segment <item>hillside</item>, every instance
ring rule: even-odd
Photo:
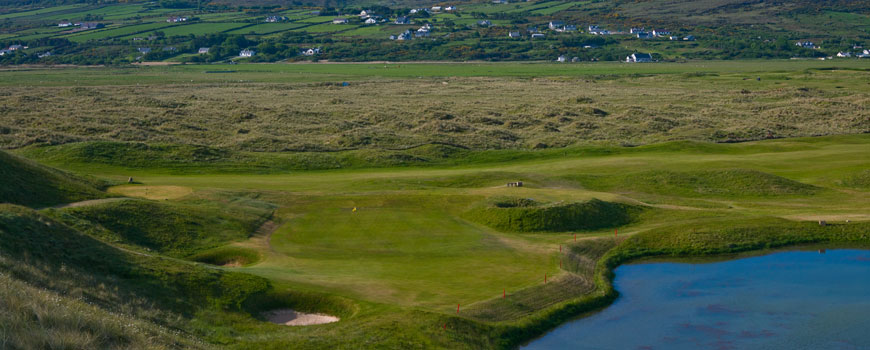
[[[0,203],[9,203],[35,207],[42,207],[72,202],[106,197],[107,195],[98,189],[107,185],[103,181],[87,179],[62,171],[43,166],[29,160],[0,151],[0,179]]]

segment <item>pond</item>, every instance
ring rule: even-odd
[[[791,251],[721,262],[696,264],[682,263],[647,263],[623,265],[615,270],[614,286],[621,294],[615,303],[596,314],[567,323],[522,348],[527,349],[870,349],[870,251],[841,249],[822,251]]]

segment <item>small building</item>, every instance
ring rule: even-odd
[[[46,52],[38,54],[38,58],[43,58],[52,56],[52,53],[50,51],[46,51]]]
[[[670,36],[670,31],[664,30],[653,30],[652,32],[653,36],[660,37]]]
[[[210,49],[209,47],[202,47],[198,49],[198,54],[208,54]]]
[[[168,47],[163,47],[162,50],[166,52],[173,52],[177,50],[176,47],[172,46],[166,46]]]
[[[362,10],[359,15],[361,17],[367,18],[371,16],[374,13],[370,10]]]
[[[395,40],[403,41],[408,40],[412,40],[413,38],[412,34],[411,34],[410,30],[406,30],[395,38]]]
[[[684,36],[683,41],[695,41],[696,39],[693,35],[689,35],[685,37]]]
[[[579,62],[580,60],[580,58],[576,56],[572,58],[571,61],[572,62]]]
[[[631,28],[630,30],[630,34],[636,34],[640,33],[645,32],[645,29],[643,28]]]
[[[457,8],[454,6],[448,6],[443,9],[446,11],[455,11]]]
[[[151,52],[152,51],[151,48],[145,47],[141,47],[137,49],[138,51],[139,52],[143,54],[147,54]]]
[[[633,53],[633,54],[626,57],[626,62],[631,63],[637,63],[652,62],[653,60],[651,54],[647,53]]]
[[[413,14],[422,13],[429,10],[422,8],[416,8],[414,9],[409,10],[409,14]]]
[[[529,27],[526,28],[528,29],[526,29],[528,33],[538,33],[539,31],[537,27],[533,26]]]
[[[520,32],[518,31],[513,31],[509,32],[509,38],[520,38]]]
[[[285,21],[288,19],[286,16],[268,16],[265,21],[269,23],[274,23],[278,22]]]
[[[58,27],[68,27],[73,26],[73,23],[68,21],[64,21],[59,23],[58,22]]]
[[[0,49],[0,56],[3,56],[7,54],[12,54],[13,52],[12,50],[4,49]]]
[[[570,32],[577,31],[577,27],[574,25],[566,24],[562,29],[562,31],[566,32]]]
[[[637,33],[636,34],[637,38],[642,39],[650,39],[654,38],[654,35],[652,33],[646,32],[639,32]]]
[[[492,25],[491,21],[487,20],[479,20],[478,22],[477,20],[477,25],[483,27],[488,27]]]
[[[416,38],[429,37],[431,33],[428,31],[419,31],[419,30],[413,33]]]
[[[13,44],[15,45],[10,45],[8,48],[8,50],[14,51],[26,48],[22,45],[18,44]]]
[[[438,12],[442,10],[442,7],[440,6],[434,6],[429,9],[433,12]]]
[[[558,62],[563,63],[567,61],[567,57],[565,55],[561,55],[555,60]]]
[[[852,53],[850,52],[838,52],[837,57],[842,58],[848,58],[852,57]]]
[[[100,23],[90,22],[82,22],[80,25],[82,30],[86,30],[103,28],[105,24]]]
[[[565,22],[563,21],[557,20],[555,21],[550,21],[548,25],[549,29],[554,30],[559,29],[565,26]]]
[[[255,55],[255,51],[251,50],[246,49],[242,50],[241,50],[239,54],[239,57],[251,57]]]
[[[307,56],[312,56],[317,55],[321,53],[321,49],[319,48],[310,48],[306,50],[304,50],[302,51],[302,55]]]
[[[532,39],[544,39],[545,37],[545,35],[541,33],[534,33],[529,37]]]
[[[406,16],[400,16],[393,22],[396,24],[403,25],[410,24],[410,18]]]
[[[344,18],[334,18],[332,22],[334,24],[346,24],[348,23],[348,19]]]
[[[376,24],[377,22],[378,21],[374,18],[370,18],[372,17],[369,18],[363,23],[368,24]]]
[[[189,19],[186,17],[170,16],[166,21],[166,22],[171,23],[185,22]]]

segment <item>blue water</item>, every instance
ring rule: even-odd
[[[616,269],[614,285],[621,294],[614,304],[594,315],[565,324],[527,345],[526,349],[870,349],[870,250],[829,250],[824,254],[814,251],[793,251],[715,263],[697,264],[675,263],[652,263],[625,265]]]

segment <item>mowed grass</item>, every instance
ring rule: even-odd
[[[245,271],[275,279],[322,286],[336,292],[367,300],[409,306],[421,306],[447,312],[457,304],[467,304],[494,296],[503,289],[516,290],[541,282],[545,273],[552,275],[558,272],[558,265],[546,254],[542,254],[524,242],[461,220],[452,211],[475,199],[463,196],[414,195],[362,195],[318,198],[277,211],[277,215],[286,219],[288,223],[271,236],[271,246],[275,253],[267,255],[266,261]]]

